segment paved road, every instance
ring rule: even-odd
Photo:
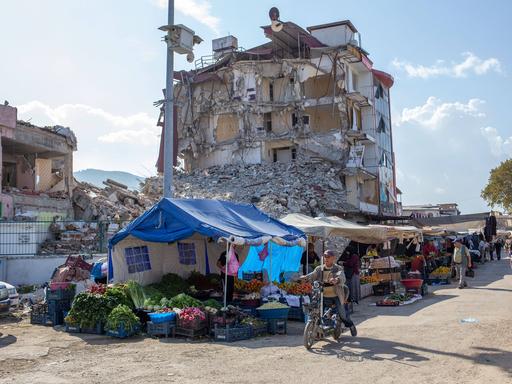
[[[126,341],[119,341],[100,336],[75,336],[44,327],[35,327],[23,322],[11,324],[0,321],[0,383],[154,383],[169,382],[192,383],[310,383],[314,382],[383,383],[426,383],[430,384],[463,383],[512,383],[512,275],[508,259],[479,266],[475,279],[469,279],[471,288],[460,290],[454,285],[441,287],[419,302],[398,308],[371,307],[366,299],[358,308],[354,318],[358,324],[360,337],[345,336],[339,344],[331,341],[320,342],[310,353],[302,347],[301,324],[295,323],[290,328],[290,335],[270,337],[226,345],[206,342],[195,343],[173,340],[154,340],[141,337]],[[460,323],[464,318],[476,318],[478,323]]]

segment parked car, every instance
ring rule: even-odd
[[[7,288],[4,284],[0,284],[0,316],[8,314],[10,311],[10,307],[11,305],[9,297],[9,292]]]
[[[11,302],[11,306],[15,306],[17,307],[19,305],[20,299],[19,295],[15,287],[9,283],[0,281],[0,285],[5,285],[8,290],[9,294],[9,298]]]

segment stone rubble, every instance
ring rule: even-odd
[[[177,172],[174,178],[175,198],[202,198],[227,200],[246,203],[253,203],[260,209],[275,218],[279,218],[289,213],[301,213],[313,216],[326,215],[326,209],[340,209],[347,208],[345,188],[341,181],[340,174],[340,169],[328,162],[299,161],[288,164],[282,163],[275,163],[251,165],[231,165],[217,166],[188,173],[182,172]],[[147,179],[142,187],[142,194],[152,200],[158,200],[162,192],[162,177],[157,176]]]

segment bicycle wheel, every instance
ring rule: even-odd
[[[315,341],[315,330],[316,326],[315,325],[315,321],[310,320],[307,323],[304,330],[304,345],[307,350],[311,349]]]

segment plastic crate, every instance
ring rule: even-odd
[[[257,309],[260,318],[265,319],[287,319],[290,308],[282,308],[277,309]]]
[[[200,330],[207,327],[208,324],[206,319],[202,320],[196,319],[192,321],[188,321],[180,318],[178,316],[177,321],[177,327],[182,328],[194,330]]]
[[[120,324],[118,328],[113,330],[109,329],[106,334],[109,336],[117,338],[125,338],[133,336],[140,330],[140,326],[135,326],[134,329],[130,330],[126,330],[124,324]]]
[[[34,325],[41,325],[50,326],[54,325],[52,320],[50,316],[46,313],[35,313],[31,312],[30,323]]]
[[[304,322],[305,318],[304,311],[302,307],[296,308],[298,307],[291,307],[288,314],[288,320],[294,320]]]
[[[81,329],[79,325],[73,324],[67,324],[66,322],[65,327],[65,331],[69,333],[80,333],[81,331]]]
[[[246,314],[253,317],[257,317],[258,312],[256,308],[254,307],[248,307],[246,308],[240,307],[241,311]]]
[[[68,299],[64,300],[49,300],[48,303],[48,314],[52,314],[56,312],[60,312],[69,311],[71,307],[72,303],[72,301]]]
[[[100,335],[104,333],[104,329],[103,324],[99,323],[94,327],[90,328],[87,328],[81,327],[81,333],[92,334],[98,334]]]
[[[251,326],[252,332],[252,337],[257,337],[265,335],[268,333],[268,324],[265,322],[266,323],[260,326]]]
[[[251,338],[253,333],[252,330],[252,326],[239,325],[235,326],[220,327],[215,326],[214,331],[214,340],[216,341],[229,342],[233,342],[242,340],[246,340]]]
[[[204,336],[206,336],[208,332],[206,327],[205,327],[201,329],[193,329],[183,328],[178,326],[177,328],[176,326],[175,334],[178,335],[193,338]]]
[[[269,319],[268,322],[268,333],[273,334],[287,334],[287,320],[285,319]]]
[[[151,322],[147,322],[147,335],[151,337],[156,336],[162,336],[169,337],[170,335],[173,337],[175,336],[175,332],[176,328],[175,322],[171,323],[172,322],[158,323],[154,323],[150,321]]]
[[[176,320],[176,313],[174,312],[165,312],[161,313],[149,313],[148,315],[150,319],[150,320],[153,324],[157,324],[171,322],[175,322]]]
[[[54,290],[48,289],[46,292],[46,299],[49,303],[49,301],[60,300],[71,300],[73,299],[75,295],[75,291],[74,286],[73,288],[69,288],[65,289],[59,288]]]
[[[57,312],[48,313],[48,316],[53,326],[59,325],[63,325],[64,323],[64,316],[63,311],[55,311]]]

